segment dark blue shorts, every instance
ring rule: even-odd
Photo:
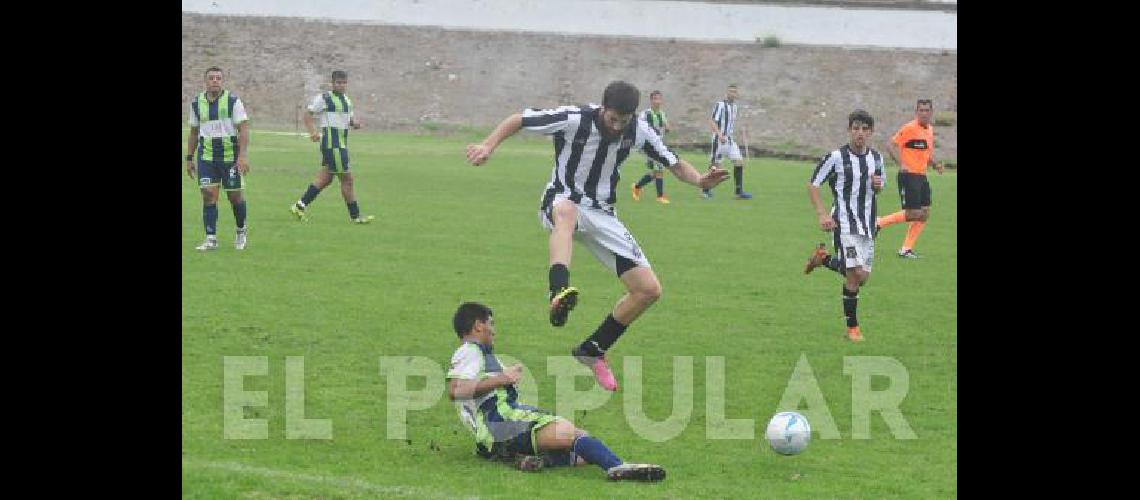
[[[227,191],[244,189],[244,181],[236,167],[236,162],[232,161],[227,162],[223,161],[206,161],[199,159],[197,163],[198,179],[201,188],[220,184]]]

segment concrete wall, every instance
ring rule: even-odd
[[[490,127],[509,114],[530,106],[542,107],[600,101],[602,88],[611,80],[624,79],[643,89],[645,106],[651,89],[665,92],[667,113],[678,131],[670,141],[706,141],[705,119],[730,82],[740,85],[741,123],[751,131],[751,146],[809,152],[832,148],[846,141],[845,115],[857,106],[867,109],[877,118],[877,144],[882,145],[896,127],[912,117],[915,98],[933,97],[938,115],[956,118],[957,52],[887,50],[792,46],[765,48],[756,43],[707,43],[629,38],[459,31],[436,28],[337,23],[287,18],[230,17],[182,13],[182,119],[185,124],[188,100],[202,89],[202,72],[211,64],[227,69],[227,86],[245,99],[256,126],[293,129],[303,104],[323,87],[333,69],[347,69],[358,114],[371,128],[423,130],[425,125]],[[956,157],[956,126],[937,127],[937,152],[943,159]]]

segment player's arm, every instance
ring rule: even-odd
[[[901,166],[901,151],[899,147],[896,143],[892,141],[888,145],[888,153],[895,164]]]
[[[835,225],[834,221],[824,206],[821,199],[818,186],[809,182],[808,187],[810,200],[815,210],[822,231],[830,231],[834,229]]]
[[[488,160],[492,153],[502,141],[518,132],[522,127],[522,113],[515,113],[504,119],[485,139],[481,144],[472,144],[467,146],[467,161],[474,165],[480,165]]]
[[[249,120],[244,120],[238,126],[238,148],[237,167],[240,174],[245,175],[249,170],[248,152],[249,132]]]
[[[316,113],[309,111],[303,115],[303,121],[312,142],[320,142],[320,135],[316,127],[314,117]]]
[[[661,164],[668,165],[671,172],[679,179],[689,184],[701,187],[703,189],[711,189],[728,178],[728,171],[718,168],[712,168],[702,175],[688,162],[678,157],[665,146],[660,137],[650,130],[646,122],[639,122],[639,135],[645,138],[641,151],[650,159]]]
[[[516,383],[521,373],[521,366],[515,365],[501,372],[480,380],[457,378],[451,378],[448,383],[448,393],[451,401],[470,399],[484,395],[498,388]]]
[[[715,168],[711,169],[702,175],[699,171],[686,161],[682,159],[678,158],[676,163],[669,167],[670,171],[679,179],[686,183],[706,189],[711,189],[728,178],[728,173],[725,169]]]
[[[715,121],[711,119],[706,119],[708,125],[713,134],[717,136],[720,139],[724,139],[723,135]]]
[[[831,154],[827,154],[821,159],[808,183],[808,187],[809,197],[817,216],[822,231],[830,231],[834,229],[835,223],[822,201],[819,191],[819,186],[829,177],[833,174],[835,160]]]
[[[188,138],[187,149],[187,157],[191,159],[186,160],[186,170],[189,177],[193,178],[196,169],[194,164],[193,155],[197,148],[199,135],[199,127],[195,126],[191,126]]]
[[[943,174],[945,168],[943,164],[935,161],[933,148],[932,147],[930,157],[928,161],[928,166],[934,168],[940,175]]]
[[[350,115],[349,126],[355,129],[359,129],[362,127],[362,123],[355,117],[355,113],[353,111]]]

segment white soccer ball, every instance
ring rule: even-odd
[[[801,414],[794,412],[779,412],[769,422],[766,432],[766,437],[773,449],[783,455],[795,455],[802,452],[810,442],[811,436],[810,424]]]

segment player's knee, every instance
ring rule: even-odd
[[[226,193],[228,199],[231,204],[237,204],[243,201],[242,191],[230,191]]]
[[[640,297],[641,300],[647,303],[652,303],[657,301],[661,296],[663,292],[661,284],[655,279],[648,283],[645,283],[637,287],[635,291]]]
[[[568,422],[564,420],[558,420],[551,424],[553,435],[549,443],[549,447],[554,449],[563,450],[572,448],[574,442],[579,435],[584,435],[584,433],[580,434],[578,429]]]
[[[557,224],[562,223],[574,223],[576,216],[576,207],[574,203],[568,202],[563,202],[554,206],[552,212],[553,218]]]

